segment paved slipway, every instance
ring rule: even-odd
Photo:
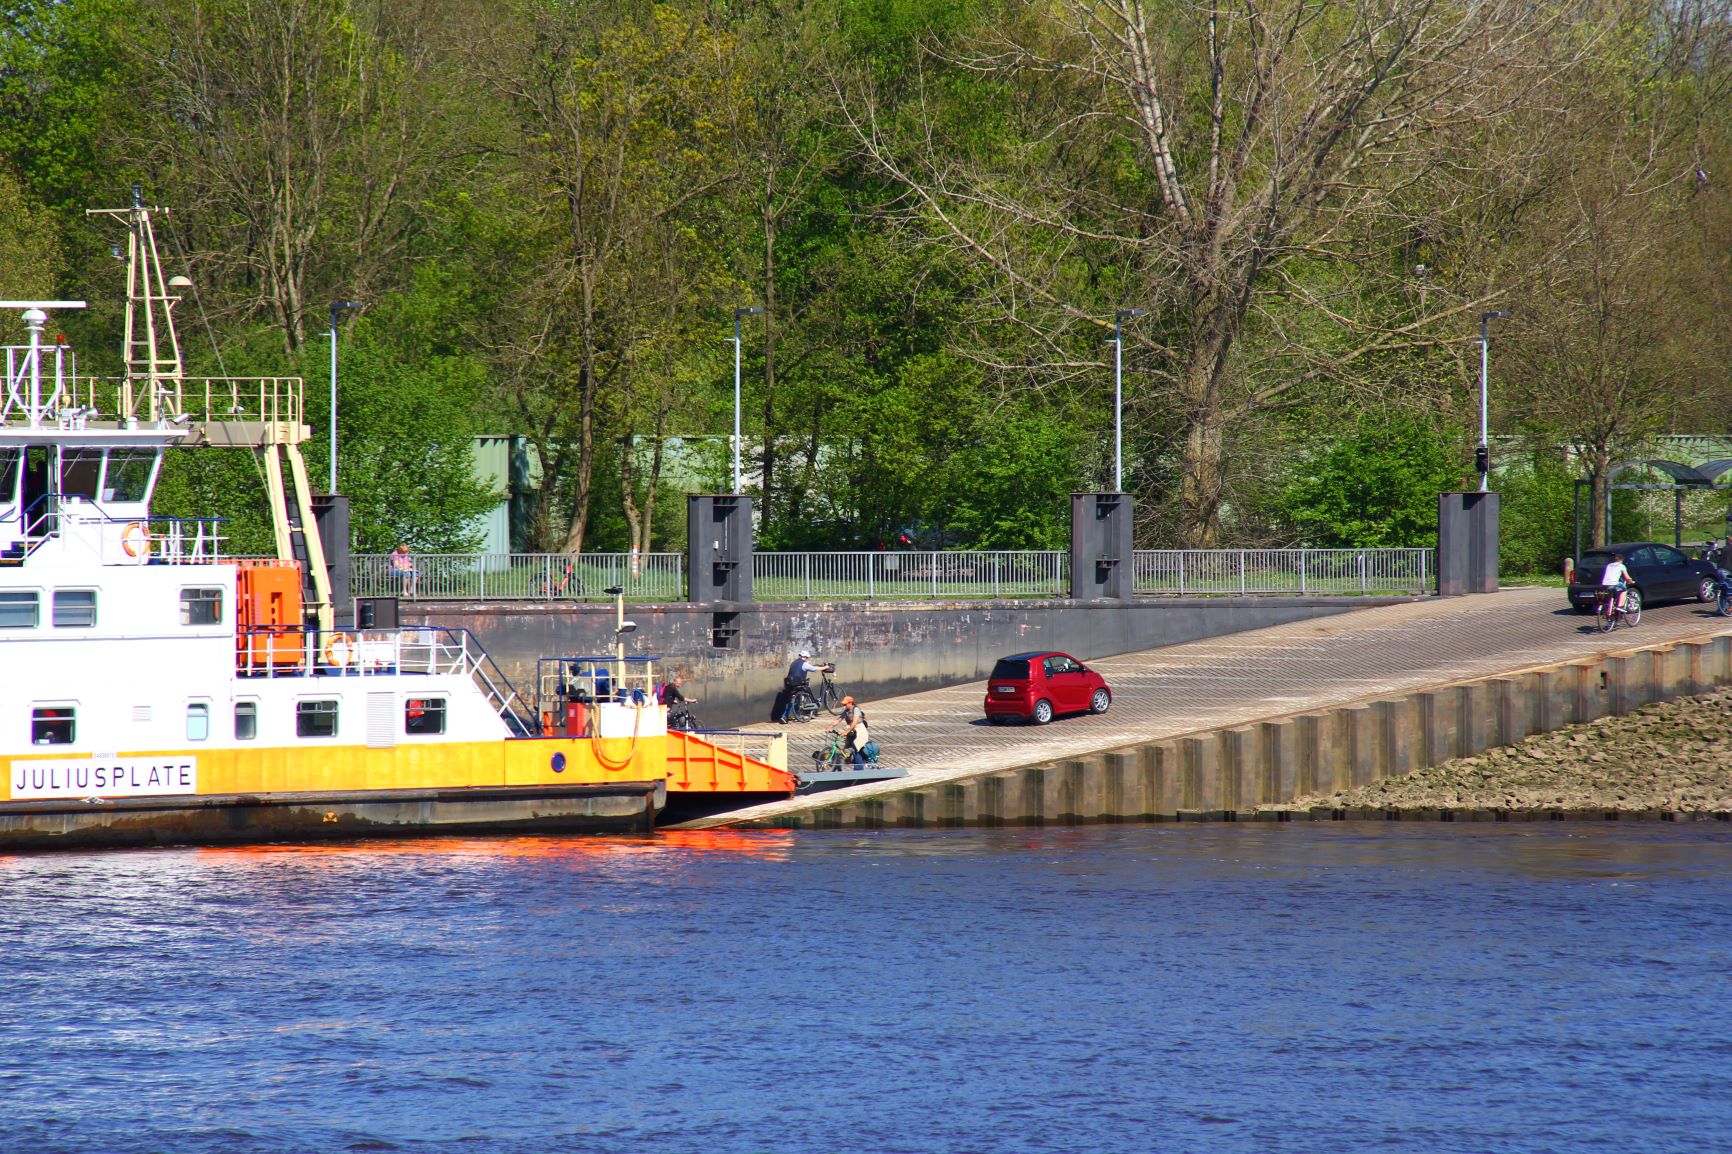
[[[1107,715],[1063,717],[1047,727],[991,726],[983,720],[984,681],[879,701],[862,701],[886,763],[909,770],[905,778],[760,805],[687,823],[677,828],[703,828],[800,812],[821,805],[1027,765],[1494,675],[1506,675],[1569,660],[1683,639],[1732,632],[1732,622],[1693,602],[1647,608],[1639,628],[1601,635],[1565,605],[1563,591],[1555,588],[1518,588],[1474,596],[1420,600],[1087,662],[1105,677],[1115,696]],[[821,741],[823,719],[790,728],[790,764],[795,768]],[[837,680],[846,685],[845,664]]]

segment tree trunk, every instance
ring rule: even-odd
[[[772,206],[773,192],[767,186],[763,215],[765,235],[764,268],[764,392],[763,419],[764,431],[760,507],[762,519],[767,522],[772,516],[776,456],[775,391],[775,264],[776,216]]]
[[[595,392],[592,354],[586,350],[584,357],[585,364],[580,373],[580,419],[577,474],[572,514],[564,546],[566,553],[580,554],[583,549],[593,478],[595,415]]]

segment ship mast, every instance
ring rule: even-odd
[[[151,424],[183,416],[183,364],[173,317],[180,290],[192,284],[184,275],[164,279],[151,216],[166,209],[144,206],[140,184],[132,185],[132,205],[124,209],[87,209],[86,216],[106,216],[125,220],[127,227],[127,296],[123,344],[125,371],[120,397],[120,419],[143,419]]]

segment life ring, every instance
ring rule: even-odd
[[[327,664],[341,668],[349,664],[354,654],[354,641],[348,634],[336,633],[326,642],[323,652]]]
[[[128,524],[123,530],[121,536],[122,547],[128,557],[137,558],[146,556],[149,552],[149,536],[144,523],[134,521]]]

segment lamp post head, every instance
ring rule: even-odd
[[[734,315],[736,319],[744,316],[757,315],[763,314],[766,310],[762,307],[742,307],[734,309]]]
[[[1119,309],[1115,315],[1118,320],[1141,317],[1147,315],[1147,310],[1139,308]]]
[[[364,307],[362,302],[349,300],[333,301],[330,307],[331,328],[336,329],[340,312],[359,310]]]
[[[623,586],[610,586],[603,590],[604,594],[617,596],[623,592]]]
[[[1489,311],[1482,313],[1482,322],[1492,319],[1504,319],[1509,318],[1514,314],[1508,310],[1499,310],[1497,311]]]

